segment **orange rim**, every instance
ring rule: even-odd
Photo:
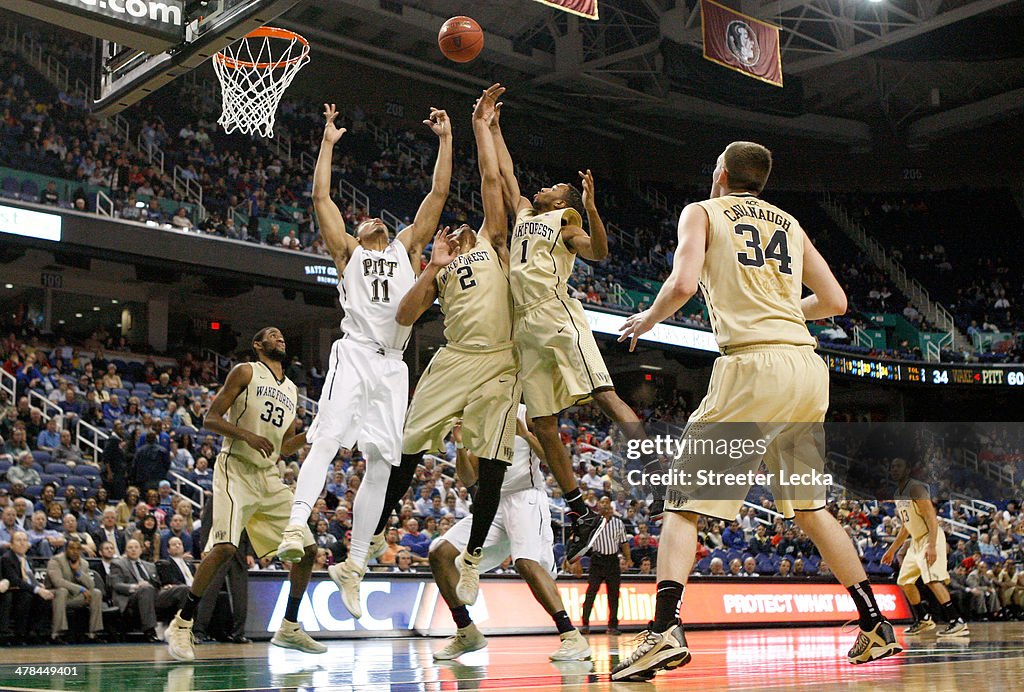
[[[292,31],[270,26],[266,26],[258,28],[246,35],[244,39],[267,38],[273,38],[291,41],[295,40],[302,44],[302,52],[294,58],[272,62],[254,62],[236,59],[219,52],[215,54],[214,59],[223,66],[230,68],[244,67],[254,69],[273,69],[297,63],[308,55],[310,48],[309,42],[302,36]]]

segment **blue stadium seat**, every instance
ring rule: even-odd
[[[140,398],[144,398],[150,394],[152,390],[151,386],[149,384],[141,382],[137,382],[134,386],[132,391],[134,396],[139,396]]]
[[[86,464],[78,464],[73,471],[73,475],[92,479],[99,478],[100,474],[99,470]]]
[[[36,464],[43,464],[45,469],[45,465],[50,463],[52,456],[50,452],[40,450],[36,450],[31,453]]]
[[[65,477],[71,474],[71,470],[67,465],[59,463],[47,463],[45,467],[46,474],[56,475],[61,477]]]
[[[123,406],[126,405],[130,396],[129,390],[122,388],[114,388],[110,393],[119,397],[119,401]]]
[[[21,186],[21,195],[23,199],[31,201],[38,201],[39,195],[39,188],[35,181],[31,180],[24,180]]]
[[[33,485],[27,487],[25,491],[25,495],[33,499],[38,498],[42,490],[43,485]]]
[[[0,460],[0,475],[5,474],[8,469],[12,466],[12,462],[5,460]]]
[[[561,566],[565,555],[565,545],[561,543],[556,543],[553,547],[553,551],[555,563],[556,566]]]
[[[91,485],[89,479],[79,476],[70,476],[65,479],[65,485],[73,485],[83,489],[88,489]]]
[[[0,184],[0,195],[8,198],[17,199],[20,197],[18,189],[18,183],[16,179],[10,176],[3,178],[2,184]]]
[[[697,569],[702,573],[707,573],[710,567],[710,563],[712,558],[709,556],[701,559],[697,564]]]
[[[40,484],[44,486],[51,483],[57,486],[62,486],[63,477],[59,475],[53,474],[47,474],[43,473],[45,474],[40,474]]]

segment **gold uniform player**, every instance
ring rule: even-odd
[[[191,661],[195,659],[192,627],[197,604],[216,573],[235,555],[243,530],[247,532],[254,551],[261,557],[274,554],[281,534],[288,521],[294,497],[294,491],[282,482],[277,465],[278,457],[292,454],[305,444],[305,433],[295,434],[297,387],[283,373],[286,344],[281,330],[267,326],[254,336],[252,346],[257,358],[254,362],[237,364],[231,371],[205,417],[204,427],[225,437],[214,468],[212,524],[204,557],[197,570],[185,604],[169,625],[165,636],[170,654],[179,661]],[[311,639],[297,624],[298,607],[309,581],[316,552],[316,542],[307,526],[303,536],[304,551],[300,561],[293,563],[290,571],[291,587],[289,605],[280,628],[271,640],[273,644],[310,653],[324,653],[327,647]]]
[[[498,153],[507,207],[515,212],[515,223],[510,240],[511,282],[515,311],[514,337],[521,363],[524,400],[553,473],[563,491],[573,526],[566,550],[566,560],[574,561],[588,551],[602,517],[589,510],[583,500],[569,455],[559,436],[557,415],[566,408],[593,400],[609,418],[617,422],[629,439],[644,438],[643,428],[635,412],[618,397],[580,302],[568,295],[567,283],[577,256],[598,262],[608,255],[608,237],[595,203],[594,178],[590,171],[581,174],[583,194],[566,182],[543,188],[530,200],[522,196],[510,154],[500,133],[500,103],[497,116],[492,120],[492,132]],[[583,230],[581,211],[587,214],[590,234]],[[660,509],[652,508],[651,516],[660,515]],[[654,501],[661,505],[657,492]]]
[[[970,635],[968,627],[958,612],[946,586],[949,581],[947,566],[947,540],[940,527],[928,486],[912,477],[913,467],[907,460],[897,457],[891,461],[890,476],[899,485],[895,494],[898,517],[901,523],[900,531],[881,559],[882,564],[891,564],[897,553],[909,537],[910,543],[902,559],[897,581],[912,607],[915,622],[903,632],[912,637],[933,630],[936,626],[915,584],[920,577],[934,594],[948,624],[937,636],[942,637],[965,637]]]
[[[499,506],[502,482],[513,455],[517,409],[521,396],[518,359],[512,341],[512,303],[508,275],[507,224],[497,157],[489,126],[501,88],[492,86],[479,99],[473,113],[485,217],[479,234],[466,224],[449,234],[447,228],[436,233],[429,264],[399,305],[396,321],[410,327],[438,298],[444,318],[446,345],[437,352],[418,383],[405,422],[402,462],[389,481],[384,508],[377,530],[380,538],[391,510],[407,491],[423,454],[443,449],[444,440],[456,419],[461,419],[464,445],[480,459],[478,488],[473,507],[474,526],[458,562],[460,577],[456,593],[467,606],[476,602],[479,586],[479,566],[485,540]]]
[[[685,435],[691,438],[729,434],[758,435],[749,453],[728,469],[732,472],[756,471],[762,457],[775,478],[796,462],[806,471],[823,472],[823,435],[820,428],[828,406],[829,371],[817,354],[805,322],[845,313],[847,296],[794,217],[759,198],[771,171],[771,153],[763,146],[749,142],[732,142],[718,158],[709,200],[688,205],[681,214],[672,272],[650,308],[627,319],[620,340],[630,339],[632,351],[639,337],[680,309],[701,287],[708,306],[713,330],[723,355],[715,362],[707,395],[692,416]],[[730,520],[736,516],[749,487],[700,485],[697,479],[706,462],[685,460],[686,481],[668,488],[659,553],[668,557],[659,560],[655,618],[637,649],[614,668],[611,680],[650,680],[657,672],[686,664],[691,658],[678,617],[684,586],[694,563],[698,514]],[[772,483],[778,509],[808,534],[852,597],[858,609],[860,633],[848,656],[850,663],[864,663],[901,652],[892,627],[879,610],[856,551],[836,519],[825,508],[824,484],[793,492]],[[803,285],[814,293],[801,299]]]

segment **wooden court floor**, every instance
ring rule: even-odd
[[[264,642],[247,645],[214,644],[197,647],[198,660],[193,664],[173,663],[162,645],[120,645],[0,648],[0,690],[205,691],[292,689],[412,692],[451,690],[714,690],[718,689],[932,691],[958,690],[1011,692],[1024,686],[1024,623],[973,624],[970,640],[940,641],[933,637],[901,638],[906,652],[896,657],[864,666],[850,666],[844,656],[854,637],[837,627],[689,632],[693,662],[650,683],[609,683],[609,667],[632,650],[632,636],[591,635],[594,662],[551,663],[546,656],[558,643],[556,636],[492,637],[488,648],[443,665],[433,662],[430,653],[442,643],[433,638],[330,641],[328,653],[317,656],[279,649]]]

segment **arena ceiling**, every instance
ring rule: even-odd
[[[1018,0],[746,0],[728,5],[782,27],[783,90],[735,74],[701,59],[700,12],[697,0],[600,0],[601,21],[584,21],[531,0],[304,0],[283,20],[329,53],[471,94],[496,80],[515,87],[508,100],[526,103],[549,118],[568,120],[587,113],[586,130],[622,137],[634,132],[680,145],[709,118],[727,126],[783,131],[794,135],[864,147],[894,139],[912,147],[1019,115],[1024,107],[1024,3]],[[445,18],[458,14],[473,16],[486,30],[486,46],[481,58],[466,67],[447,63],[436,49],[436,33]]]

